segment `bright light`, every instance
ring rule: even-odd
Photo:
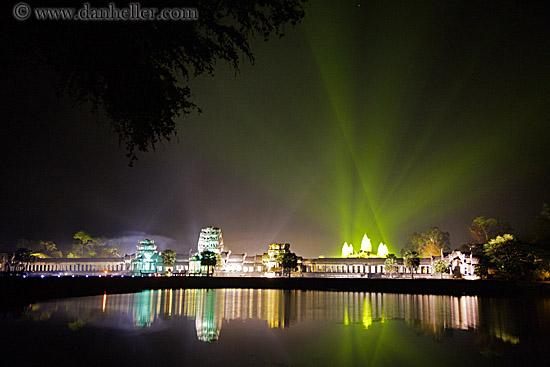
[[[388,256],[389,252],[387,246],[381,242],[378,248],[378,251],[377,256],[381,258],[384,258]]]
[[[371,240],[367,237],[366,233],[365,233],[361,243],[361,251],[370,253],[372,250]]]
[[[42,278],[43,278],[46,276],[44,275],[39,276]]]
[[[350,257],[353,253],[353,245],[346,242],[345,242],[342,249],[342,257],[345,258]]]

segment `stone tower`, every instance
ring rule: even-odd
[[[201,229],[198,242],[198,252],[209,251],[214,252],[219,254],[224,251],[224,246],[221,228],[209,226]]]

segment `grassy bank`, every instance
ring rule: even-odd
[[[0,296],[3,303],[29,303],[49,299],[83,296],[98,295],[105,292],[109,294],[138,292],[146,289],[213,288],[295,289],[304,290],[352,291],[397,293],[429,294],[446,295],[512,296],[521,295],[550,295],[550,283],[523,283],[500,281],[482,281],[418,279],[350,279],[310,278],[253,278],[207,277],[111,278],[71,278],[67,277],[33,278],[6,277],[0,279]]]

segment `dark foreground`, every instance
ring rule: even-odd
[[[446,295],[476,295],[493,297],[519,295],[550,295],[550,283],[525,283],[489,280],[478,281],[464,280],[410,279],[340,279],[318,278],[250,278],[212,277],[171,277],[121,278],[117,277],[107,278],[75,278],[63,277],[35,278],[5,277],[0,279],[0,303],[33,303],[41,300],[104,294],[133,293],[148,289],[197,289],[236,288],[346,291]]]

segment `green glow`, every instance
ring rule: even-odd
[[[536,118],[544,101],[515,101],[507,85],[524,85],[513,75],[507,80],[497,73],[486,76],[491,85],[480,84],[479,78],[488,68],[482,65],[487,46],[499,37],[501,30],[488,26],[469,56],[449,66],[442,59],[443,31],[454,34],[445,21],[456,5],[435,2],[397,6],[381,3],[366,10],[343,6],[338,2],[319,2],[311,5],[302,25],[293,30],[294,34],[269,44],[257,57],[257,65],[252,68],[245,67],[237,78],[222,73],[204,83],[208,86],[196,92],[215,97],[216,105],[204,105],[203,120],[216,126],[207,129],[203,123],[188,127],[195,148],[243,181],[249,182],[289,209],[279,230],[283,233],[290,222],[306,222],[323,233],[318,238],[299,242],[290,239],[296,252],[305,256],[345,256],[341,243],[361,243],[366,231],[373,243],[385,243],[388,253],[398,254],[408,235],[445,221],[456,223],[456,228],[465,228],[472,221],[457,223],[461,211],[490,192],[504,192],[511,179],[501,180],[504,172],[513,172],[518,177],[530,170],[517,153],[522,145],[546,146],[547,127]],[[301,52],[289,58],[288,47]]]
[[[367,329],[371,326],[373,321],[372,318],[372,313],[370,301],[367,296],[367,295],[364,296],[363,305],[363,314],[362,323],[366,330]]]

